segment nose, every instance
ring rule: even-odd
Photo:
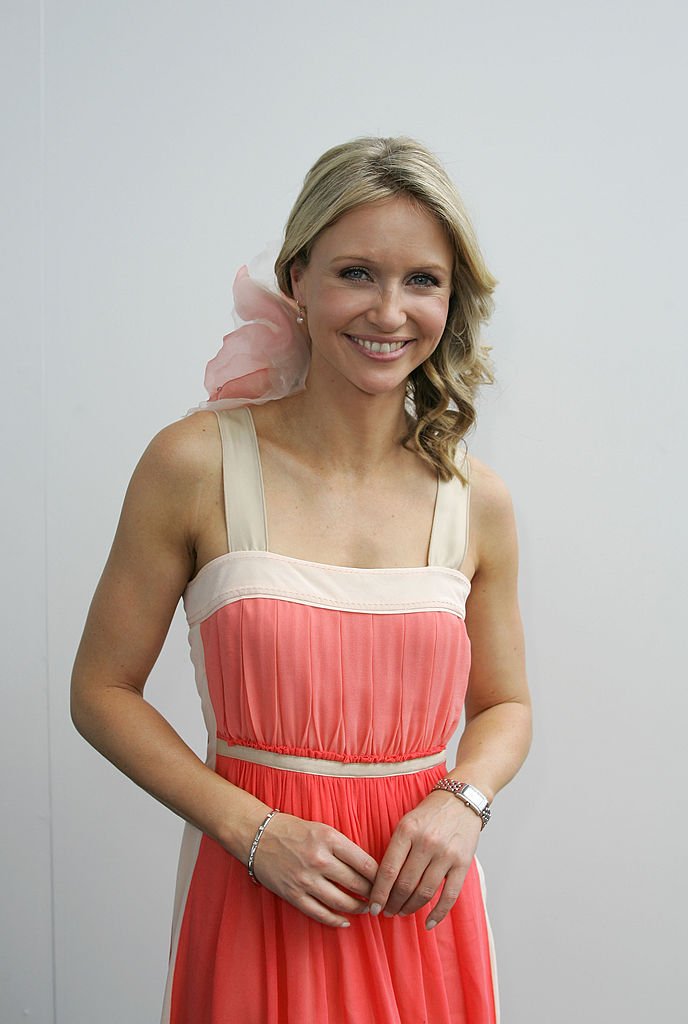
[[[403,305],[403,290],[393,285],[380,289],[377,295],[377,300],[372,303],[367,315],[368,321],[374,326],[386,333],[391,333],[398,329],[406,323],[407,317]]]

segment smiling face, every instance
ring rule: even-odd
[[[311,377],[324,373],[340,385],[345,382],[367,394],[382,394],[398,390],[403,394],[409,373],[430,356],[444,333],[451,295],[454,254],[443,228],[432,214],[402,195],[351,209],[315,239],[307,266],[294,263],[291,275],[294,296],[305,310],[312,347]]]

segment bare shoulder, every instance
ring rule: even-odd
[[[491,563],[515,560],[517,556],[517,545],[515,519],[511,495],[507,486],[498,474],[479,459],[470,456],[471,503],[470,507],[471,533],[474,539],[476,567],[486,567]]]
[[[199,412],[166,426],[151,440],[140,461],[136,472],[171,486],[188,485],[207,478],[209,473],[217,472],[218,466],[217,457],[220,445],[215,414],[211,412]]]
[[[200,412],[164,427],[149,443],[134,472],[126,494],[116,540],[126,540],[133,551],[134,544],[146,542],[151,547],[156,541],[169,550],[183,549],[192,553],[192,561],[196,556],[199,536],[205,532],[207,522],[218,502],[222,486],[221,444],[214,413]]]
[[[472,511],[484,518],[499,520],[513,518],[513,509],[511,496],[506,484],[497,473],[476,457],[469,456]]]

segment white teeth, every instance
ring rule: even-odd
[[[404,346],[405,342],[387,343],[372,342],[350,335],[350,337],[355,343],[369,351],[385,354],[397,351]]]

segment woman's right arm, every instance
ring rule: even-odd
[[[160,651],[180,596],[194,571],[195,509],[204,506],[204,462],[209,439],[181,424],[173,424],[154,439],[137,466],[127,492],[114,542],[90,609],[73,671],[71,695],[72,718],[78,730],[89,742],[135,782],[186,819],[219,841],[237,857],[245,853],[245,837],[265,806],[229,784],[204,765],[153,706],[143,698],[144,685]]]
[[[72,720],[83,737],[142,788],[214,839],[245,864],[254,834],[270,808],[252,795],[229,783],[204,764],[143,695],[145,683],[160,651],[179,599],[195,570],[197,545],[213,507],[222,502],[222,484],[217,453],[219,442],[214,416],[197,415],[167,428],[153,440],[136,469],[127,492],[113,546],[90,609],[73,671],[71,697]],[[273,819],[260,845],[272,848],[272,857],[256,855],[256,874],[270,888],[322,923],[338,926],[347,920],[339,915],[354,912],[357,903],[338,888],[342,885],[365,896],[377,868],[372,858],[329,827],[284,814]],[[319,861],[329,860],[324,871],[304,862]]]

